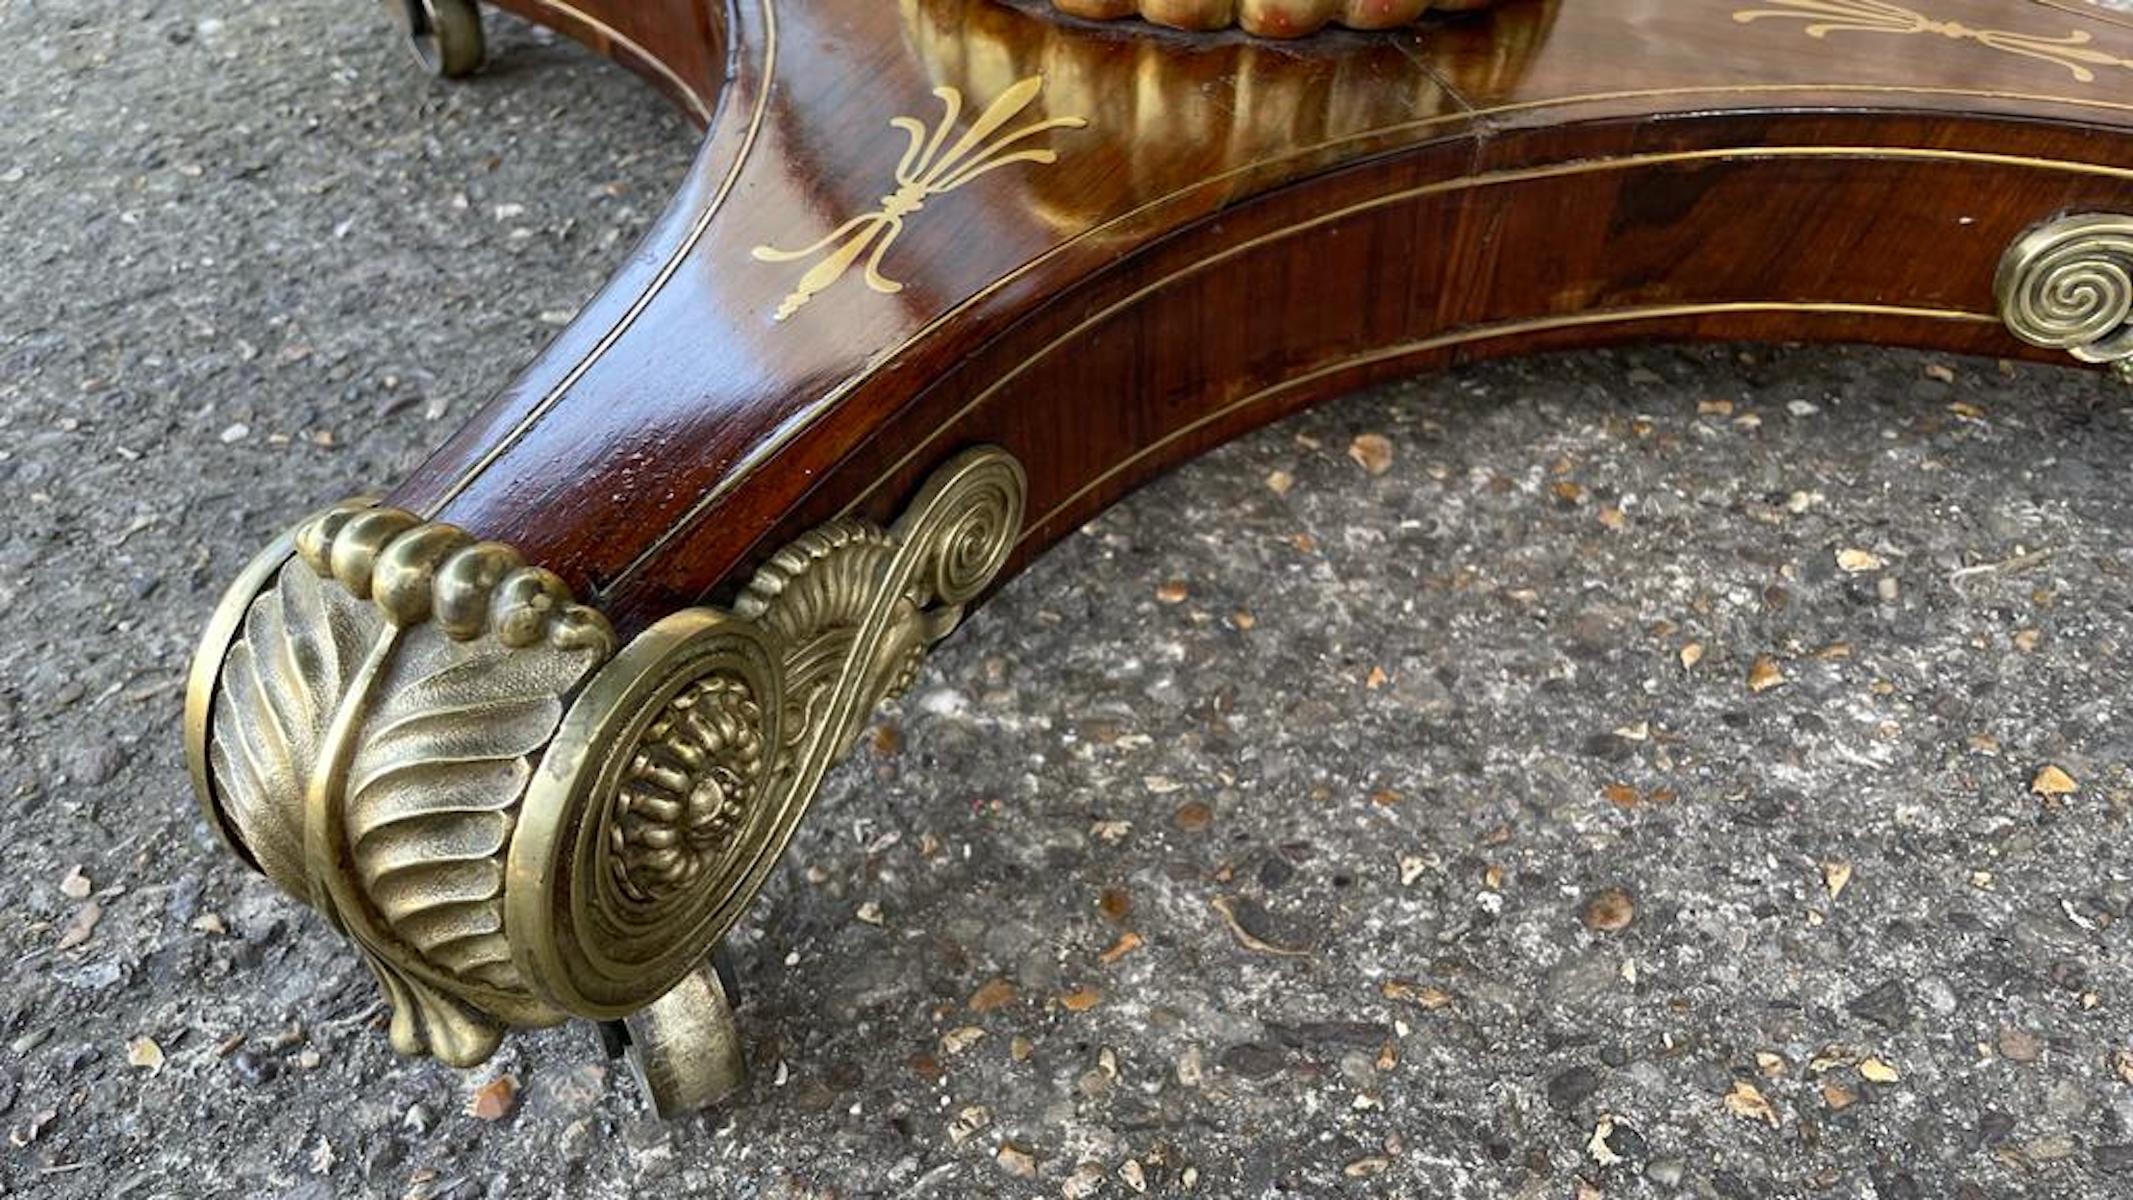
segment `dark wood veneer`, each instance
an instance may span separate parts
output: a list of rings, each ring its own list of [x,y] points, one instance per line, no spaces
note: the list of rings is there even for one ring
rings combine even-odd
[[[928,472],[962,446],[995,442],[1030,472],[1030,522],[1014,567],[1153,474],[1285,413],[1375,378],[1512,353],[1659,338],[1866,341],[2035,357],[1997,322],[1992,277],[2005,247],[2030,227],[2065,212],[2133,208],[2133,65],[2069,65],[1938,32],[1827,31],[1788,16],[1736,19],[1784,0],[1516,0],[1492,12],[1390,35],[1332,34],[1284,45],[1063,22],[1033,0],[502,0],[642,73],[706,125],[704,150],[671,207],[610,283],[551,345],[389,499],[515,545],[607,610],[624,634],[709,594],[787,538],[844,511],[887,519]],[[1023,118],[1085,118],[1039,139],[1059,160],[996,170],[912,212],[881,265],[902,291],[872,291],[853,270],[783,321],[774,314],[810,262],[759,262],[755,246],[802,247],[882,202],[905,142],[889,118],[938,119],[937,86],[963,93],[962,125],[1021,78],[1045,81]],[[2085,32],[2089,49],[2133,63],[2133,28],[2103,10],[2039,0],[1916,0],[1925,18],[2052,37]]]

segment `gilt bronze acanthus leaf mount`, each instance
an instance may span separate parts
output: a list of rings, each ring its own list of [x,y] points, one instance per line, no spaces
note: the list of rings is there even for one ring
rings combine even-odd
[[[355,943],[391,1001],[394,1047],[464,1067],[489,1057],[506,1027],[553,1024],[571,1016],[627,1023],[623,1038],[662,1113],[698,1106],[732,1090],[740,1070],[726,993],[705,962],[760,889],[828,771],[882,700],[908,686],[922,657],[1001,570],[1021,531],[1025,484],[1019,464],[999,450],[974,449],[942,467],[892,527],[841,519],[801,537],[761,567],[730,609],[690,608],[660,621],[617,650],[609,622],[512,549],[396,509],[344,503],[311,518],[253,562],[224,600],[194,661],[186,729],[196,785],[211,822],[266,876],[322,913]]]
[[[394,1047],[464,1066],[488,1057],[506,1024],[547,1025],[563,1018],[514,968],[502,921],[503,856],[532,764],[563,714],[565,697],[611,652],[614,636],[603,616],[573,601],[561,580],[505,547],[399,510],[352,502],[318,513],[253,565],[226,599],[195,664],[188,701],[188,744],[201,797],[214,820],[269,879],[322,912],[357,945],[392,1001]]]

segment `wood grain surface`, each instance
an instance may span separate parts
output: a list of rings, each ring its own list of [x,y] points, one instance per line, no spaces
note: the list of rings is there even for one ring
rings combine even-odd
[[[1030,520],[1014,568],[1152,475],[1279,416],[1377,378],[1507,354],[1650,339],[1847,340],[2037,358],[1999,325],[1991,285],[2001,254],[2025,230],[2068,211],[2133,211],[2133,25],[2107,8],[2052,0],[1527,0],[1390,34],[1331,33],[1284,43],[1071,21],[1038,0],[504,0],[502,6],[579,38],[641,74],[706,125],[702,153],[668,211],[577,319],[389,499],[519,546],[607,610],[624,632],[711,595],[794,534],[842,512],[887,518],[936,464],[973,443],[1003,445],[1030,471]]]

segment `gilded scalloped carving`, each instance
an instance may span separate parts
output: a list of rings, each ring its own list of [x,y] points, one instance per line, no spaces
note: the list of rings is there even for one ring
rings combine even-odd
[[[1305,36],[1334,24],[1356,29],[1385,29],[1410,24],[1431,11],[1458,11],[1486,7],[1495,0],[1051,0],[1059,11],[1085,19],[1108,20],[1135,18],[1176,29],[1206,31],[1237,27],[1258,36],[1285,38]]]

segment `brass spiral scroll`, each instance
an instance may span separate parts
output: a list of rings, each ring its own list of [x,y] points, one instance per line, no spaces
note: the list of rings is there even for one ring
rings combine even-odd
[[[348,503],[316,515],[257,558],[223,599],[195,659],[187,697],[187,753],[208,819],[263,874],[324,913],[355,943],[391,999],[394,1048],[467,1067],[490,1056],[506,1026],[554,1024],[572,1015],[623,1022],[620,1034],[662,1114],[699,1106],[731,1089],[741,1069],[726,992],[705,959],[762,887],[827,772],[882,700],[909,685],[925,650],[956,627],[965,606],[996,577],[1022,530],[1025,483],[1021,467],[1002,451],[965,452],[936,473],[893,528],[840,520],[803,536],[763,565],[729,611],[691,608],[661,621],[617,652],[608,622],[511,549],[395,509]]]
[[[2133,362],[2133,215],[2084,214],[2061,217],[2033,230],[2014,242],[2002,260],[1994,286],[2005,325],[2014,335],[2037,346],[2064,350],[2084,362],[2126,365]]]

